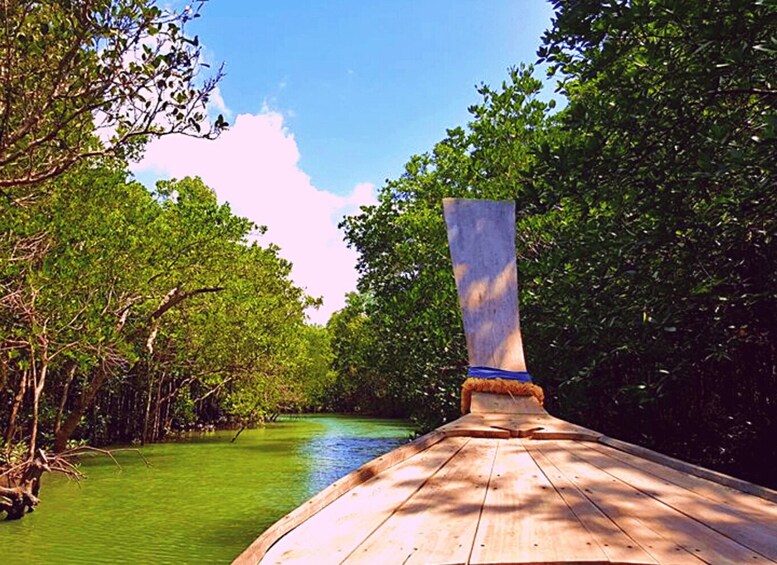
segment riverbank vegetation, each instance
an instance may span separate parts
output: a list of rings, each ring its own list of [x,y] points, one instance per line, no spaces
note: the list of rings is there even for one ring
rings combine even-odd
[[[545,390],[551,412],[603,432],[774,487],[777,481],[777,321],[777,7],[773,1],[668,2],[651,0],[624,2],[554,2],[556,18],[539,49],[539,60],[553,72],[566,106],[557,110],[541,92],[542,84],[531,67],[517,66],[500,88],[481,87],[482,103],[472,107],[469,127],[452,129],[430,152],[411,158],[403,175],[382,187],[378,204],[343,222],[347,239],[360,254],[360,296],[353,298],[334,326],[335,335],[356,331],[360,337],[336,357],[372,395],[362,402],[377,402],[384,393],[428,427],[457,416],[459,389],[466,371],[466,354],[441,210],[442,197],[515,199],[521,311],[529,370]]]
[[[145,0],[77,2],[6,2],[0,27],[0,330],[0,509],[16,519],[36,503],[41,471],[51,468],[43,451],[61,452],[79,441],[95,445],[155,441],[174,431],[217,424],[244,425],[275,417],[279,412],[319,406],[323,379],[328,378],[327,342],[322,329],[306,327],[304,309],[317,303],[289,280],[291,265],[279,256],[277,246],[261,244],[263,229],[232,213],[228,204],[219,204],[213,191],[195,177],[159,182],[152,191],[132,179],[126,159],[139,157],[149,137],[177,133],[209,137],[227,126],[221,115],[209,122],[207,103],[221,72],[205,77],[197,38],[185,36],[184,27],[198,15],[196,7],[174,15]]]

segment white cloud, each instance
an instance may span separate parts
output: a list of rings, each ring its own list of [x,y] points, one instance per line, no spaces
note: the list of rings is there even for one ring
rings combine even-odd
[[[229,202],[236,214],[248,217],[258,224],[268,226],[268,232],[260,241],[276,243],[281,249],[281,255],[293,263],[292,279],[312,296],[322,296],[325,304],[318,310],[309,312],[311,321],[324,324],[332,312],[343,307],[345,293],[354,290],[357,277],[355,269],[356,253],[346,247],[337,225],[344,215],[356,211],[359,206],[375,203],[374,188],[369,182],[355,186],[350,194],[343,196],[321,190],[312,185],[310,177],[299,168],[299,152],[293,134],[286,129],[282,114],[264,108],[260,115],[244,114],[237,116],[232,127],[213,142],[181,136],[170,136],[155,140],[149,145],[142,161],[132,167],[146,179],[149,173],[155,173],[161,178],[181,178],[185,176],[198,176],[218,194],[220,200]]]
[[[220,86],[216,86],[210,94],[207,105],[208,114],[213,120],[218,114],[222,114],[228,120],[232,120],[232,111],[227,107],[220,90]]]

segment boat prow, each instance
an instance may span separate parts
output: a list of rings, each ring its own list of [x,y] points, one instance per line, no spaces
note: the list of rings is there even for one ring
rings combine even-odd
[[[474,412],[369,463],[327,488],[267,530],[234,562],[239,564],[420,563],[472,564],[545,563],[777,563],[777,492],[615,440],[536,411],[539,406],[528,406],[528,411],[480,413]],[[491,404],[492,396],[475,393],[474,403]]]
[[[455,277],[462,310],[472,375],[464,385],[463,416],[367,464],[333,484],[275,524],[234,561],[238,564],[423,563],[458,564],[645,563],[711,564],[777,563],[777,492],[625,443],[551,416],[541,406],[542,395],[526,371],[518,314],[514,238],[514,205],[509,202],[446,200],[444,204]]]

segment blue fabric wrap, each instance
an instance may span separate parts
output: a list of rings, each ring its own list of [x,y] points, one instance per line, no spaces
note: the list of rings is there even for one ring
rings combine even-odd
[[[497,379],[514,380],[531,383],[532,381],[530,374],[528,372],[510,371],[490,367],[480,366],[471,366],[468,371],[468,376],[483,379]]]

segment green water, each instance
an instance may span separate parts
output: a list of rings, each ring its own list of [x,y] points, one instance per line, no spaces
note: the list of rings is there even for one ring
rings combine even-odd
[[[228,442],[235,432],[216,432],[175,442],[147,446],[141,451],[151,464],[150,468],[134,453],[117,453],[121,470],[105,457],[88,458],[81,466],[88,478],[79,484],[56,476],[44,475],[39,509],[16,522],[0,521],[0,564],[180,563],[227,564],[273,522],[324,487],[369,460],[407,441],[412,430],[403,422],[335,416],[313,416],[279,422],[262,429],[244,431],[233,445]]]

